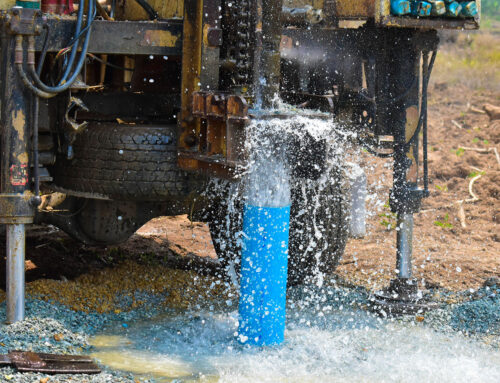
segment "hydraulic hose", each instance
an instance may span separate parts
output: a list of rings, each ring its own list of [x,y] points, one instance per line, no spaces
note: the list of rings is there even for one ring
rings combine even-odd
[[[46,31],[44,42],[40,56],[38,64],[36,70],[37,75],[40,76],[48,49],[48,39],[50,31],[49,25],[44,23],[43,27]]]
[[[423,125],[425,134],[424,141],[425,143],[427,140],[427,91],[430,77],[437,54],[437,49],[432,54],[430,61],[424,60],[423,64],[424,70],[423,77],[422,92],[421,109],[417,126],[413,135],[405,144],[405,151],[408,151],[410,147],[418,137]],[[388,153],[381,153],[366,145],[362,145],[369,153],[382,158],[394,157],[394,152]],[[428,172],[426,162],[424,160],[424,179],[427,180],[427,174]],[[406,91],[403,95],[395,98],[393,102],[400,100],[410,92]],[[425,147],[424,157],[427,158],[427,148]],[[372,102],[374,100],[363,95],[363,96]],[[416,82],[414,81],[411,87],[415,86]]]
[[[77,52],[78,48],[78,44],[72,46],[70,56],[64,72],[59,83],[60,84],[65,83],[68,77],[74,62]],[[83,20],[83,14],[84,10],[85,0],[80,0],[76,23],[75,36],[78,37],[80,33]],[[90,14],[91,16],[90,7],[91,3],[95,0],[89,0],[88,3],[89,12],[88,13],[88,23],[90,20]]]
[[[23,36],[18,34],[15,38],[16,43],[15,48],[15,61],[14,63],[17,71],[24,85],[29,89],[37,96],[43,98],[50,98],[55,96],[57,94],[48,93],[41,90],[33,85],[26,74],[23,67]]]
[[[36,86],[42,91],[50,93],[59,93],[68,89],[76,79],[80,72],[84,64],[87,54],[90,37],[92,19],[91,16],[94,12],[94,0],[90,0],[88,3],[88,19],[86,28],[88,28],[82,48],[82,51],[72,75],[63,82],[65,75],[61,80],[60,85],[54,86],[47,86],[40,78],[35,67],[35,63],[28,60],[28,70],[31,77],[34,81]],[[34,47],[34,36],[29,36],[29,50]],[[78,43],[73,48],[72,52],[76,52]],[[67,69],[71,68],[68,63]]]
[[[158,14],[154,9],[147,1],[148,0],[136,0],[136,1],[144,10],[148,15],[150,19],[151,20],[155,20],[159,19],[159,15]]]

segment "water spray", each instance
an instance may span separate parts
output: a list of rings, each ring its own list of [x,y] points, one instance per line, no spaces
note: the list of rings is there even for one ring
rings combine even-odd
[[[290,220],[290,189],[286,158],[286,149],[284,144],[280,144],[278,137],[269,136],[260,137],[261,145],[257,149],[252,151],[250,161],[254,161],[253,170],[247,176],[247,197],[243,215],[243,243],[241,267],[240,298],[239,313],[240,317],[239,338],[241,342],[260,346],[278,344],[284,340],[286,309],[286,289],[288,266],[288,244]],[[257,46],[262,47],[256,51],[254,65],[254,90],[258,115],[266,116],[275,104],[279,90],[281,22],[282,0],[262,0],[258,19],[262,20],[262,31],[256,34]],[[258,118],[253,124],[258,133],[260,126],[265,125],[265,121]]]

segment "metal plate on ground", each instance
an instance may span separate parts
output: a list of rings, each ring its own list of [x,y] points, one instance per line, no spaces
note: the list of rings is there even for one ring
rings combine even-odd
[[[29,351],[12,350],[6,355],[0,355],[0,366],[4,366],[11,365],[21,372],[39,372],[51,374],[97,374],[101,372],[100,368],[93,361],[90,357],[79,355],[62,355],[42,353],[36,353]]]

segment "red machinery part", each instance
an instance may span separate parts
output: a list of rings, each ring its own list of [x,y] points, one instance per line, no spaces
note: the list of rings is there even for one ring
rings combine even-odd
[[[41,8],[42,12],[46,13],[57,14],[71,14],[74,10],[73,4],[73,0],[42,0],[41,4]]]

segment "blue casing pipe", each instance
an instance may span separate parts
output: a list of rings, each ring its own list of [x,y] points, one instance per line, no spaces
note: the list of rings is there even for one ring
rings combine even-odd
[[[240,290],[239,315],[239,339],[242,343],[262,346],[280,344],[284,339],[286,311],[286,292],[288,261],[288,245],[290,210],[290,206],[280,207],[262,207],[246,205],[244,209],[243,226],[244,235],[242,252]]]

